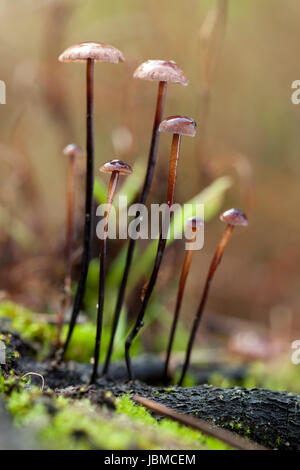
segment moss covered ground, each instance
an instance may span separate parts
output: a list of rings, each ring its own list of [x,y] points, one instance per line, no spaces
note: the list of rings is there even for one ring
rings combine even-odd
[[[30,431],[35,437],[38,447],[49,449],[152,449],[227,449],[227,445],[168,419],[158,421],[141,406],[135,405],[127,395],[112,400],[110,404],[100,406],[85,398],[66,398],[49,389],[42,390],[42,380],[37,377],[34,381],[35,385],[31,384],[32,376],[22,378],[14,372],[14,363],[18,361],[20,355],[15,347],[10,347],[11,334],[3,332],[0,338],[6,345],[6,366],[2,368],[0,375],[0,393],[5,399],[6,406],[13,418],[14,425],[22,429]],[[34,353],[40,359],[47,356],[56,339],[55,326],[36,319],[35,314],[10,302],[0,304],[0,329],[15,331],[35,346]],[[249,375],[245,380],[244,386],[263,386],[278,390],[285,388],[298,392],[300,388],[299,378],[292,365],[289,370],[285,367],[281,372],[273,375],[261,364],[254,364],[250,369]],[[94,332],[94,327],[89,324],[77,326],[73,342],[74,346],[68,354],[77,360],[85,363],[92,355],[90,339]],[[211,377],[212,384],[224,387],[233,385],[228,379],[217,374]]]

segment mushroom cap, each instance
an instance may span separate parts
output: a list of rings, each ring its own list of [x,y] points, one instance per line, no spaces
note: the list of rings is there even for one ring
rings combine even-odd
[[[195,217],[188,218],[185,223],[185,227],[193,232],[195,232],[204,227],[204,221],[202,218],[194,216]]]
[[[182,84],[183,86],[187,86],[189,82],[186,76],[183,71],[174,61],[156,60],[148,60],[140,65],[135,71],[133,75],[134,78],[149,80],[154,81],[160,81],[176,83]]]
[[[118,64],[120,61],[124,63],[125,59],[121,51],[114,47],[113,46],[95,42],[85,42],[83,43],[77,44],[69,47],[60,55],[58,60],[61,62],[82,62],[87,60],[92,59],[99,62],[108,62]]]
[[[196,133],[196,123],[194,120],[184,116],[171,116],[161,122],[159,128],[159,132],[166,132],[194,137]]]
[[[223,212],[220,216],[220,220],[230,225],[237,226],[247,226],[248,224],[248,220],[246,214],[242,211],[238,209],[233,208]]]
[[[70,156],[75,155],[73,156],[79,157],[83,155],[83,153],[82,148],[75,144],[69,144],[64,148],[63,153],[65,155]]]
[[[102,172],[107,173],[111,173],[116,171],[123,175],[128,175],[132,174],[133,171],[130,165],[123,161],[118,159],[114,159],[107,162],[100,167],[99,171]]]

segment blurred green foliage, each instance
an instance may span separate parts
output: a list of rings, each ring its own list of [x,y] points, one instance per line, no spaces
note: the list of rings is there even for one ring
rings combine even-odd
[[[205,222],[209,221],[220,212],[226,191],[231,187],[232,181],[229,177],[223,177],[218,179],[192,199],[187,202],[187,210],[175,213],[170,227],[168,245],[172,243],[178,234],[183,230],[185,221],[184,217],[188,218],[194,215],[197,204],[203,204],[205,212]],[[108,269],[105,289],[106,289],[104,314],[104,334],[101,348],[105,351],[107,343],[106,327],[110,327],[110,322],[113,316],[119,285],[121,281],[124,269],[127,250],[127,243],[112,262]],[[128,297],[140,281],[148,277],[155,257],[158,240],[152,240],[142,253],[137,244],[133,264],[130,274],[127,290]],[[85,309],[91,317],[95,318],[98,295],[99,273],[99,259],[93,259],[90,264],[85,295]],[[135,178],[133,184],[124,184],[120,193],[127,196],[129,202],[134,201],[144,176],[142,165],[138,163],[138,171],[134,172]],[[124,304],[119,324],[115,343],[118,357],[123,354],[123,347],[126,334],[128,329],[126,304]],[[154,296],[154,300],[150,303],[145,320],[148,326],[165,311],[164,317],[167,322],[170,315],[157,296]],[[98,204],[102,204],[104,200],[105,187],[97,180],[95,197]],[[180,342],[181,346],[186,336],[183,332]],[[134,343],[134,347],[139,349],[139,341]],[[166,286],[164,296],[168,296],[168,290]],[[76,345],[73,339],[72,344]]]

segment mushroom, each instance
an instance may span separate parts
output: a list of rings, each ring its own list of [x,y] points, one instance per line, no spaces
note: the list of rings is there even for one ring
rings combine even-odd
[[[167,87],[167,82],[178,83],[186,87],[189,82],[181,68],[173,61],[157,60],[148,60],[140,65],[134,73],[133,77],[139,79],[154,81],[158,81],[158,93],[152,133],[151,143],[148,158],[148,164],[143,187],[139,201],[140,204],[145,204],[149,193],[153,177],[157,154],[159,138],[159,132],[158,130],[162,117]],[[115,336],[120,316],[130,269],[133,257],[136,240],[130,239],[123,275],[118,295],[114,316],[110,341],[102,374],[106,374],[108,371],[112,353]]]
[[[94,192],[94,134],[93,115],[94,93],[94,62],[108,62],[116,64],[125,60],[123,54],[117,49],[112,46],[94,42],[85,42],[80,44],[74,45],[65,50],[59,57],[59,62],[87,62],[87,68],[86,82],[87,88],[87,105],[86,122],[87,134],[86,138],[87,160],[86,183],[86,196],[85,217],[84,240],[82,264],[81,272],[75,297],[72,315],[70,321],[68,334],[63,349],[61,358],[63,357],[68,347],[76,322],[83,299],[91,253],[91,247],[93,235],[94,207],[93,190]]]
[[[57,318],[57,342],[60,343],[61,332],[62,328],[64,314],[71,302],[71,258],[72,252],[73,230],[73,216],[74,194],[74,179],[75,159],[83,155],[82,149],[78,146],[74,144],[70,144],[63,149],[63,154],[68,157],[67,193],[67,220],[66,243],[66,270],[64,284],[64,289],[62,306]]]
[[[159,132],[165,132],[172,133],[173,136],[170,159],[167,195],[167,204],[169,208],[173,205],[178,161],[180,148],[181,136],[185,135],[194,137],[196,133],[196,125],[195,121],[187,117],[181,116],[172,116],[161,122],[159,128]],[[161,230],[156,256],[152,273],[150,277],[140,311],[135,324],[125,343],[125,355],[129,379],[132,380],[132,370],[130,356],[130,348],[133,340],[136,336],[143,325],[143,320],[147,306],[154,288],[165,249],[169,224],[163,224],[164,226]],[[166,236],[163,235],[166,230]]]
[[[100,172],[112,174],[111,176],[108,188],[108,193],[106,207],[104,215],[103,232],[102,231],[100,250],[100,267],[99,284],[98,301],[97,324],[93,370],[90,382],[92,384],[96,382],[100,351],[104,301],[106,265],[106,241],[107,237],[108,221],[111,205],[113,202],[117,187],[120,175],[130,175],[132,171],[131,167],[125,162],[121,160],[115,159],[106,163],[100,168]]]
[[[168,377],[168,371],[171,352],[175,334],[179,316],[185,287],[191,264],[194,251],[193,246],[196,240],[197,233],[200,229],[204,227],[204,222],[202,218],[196,217],[192,217],[187,220],[185,225],[188,230],[191,231],[192,236],[190,241],[188,247],[185,257],[181,274],[175,309],[173,321],[172,325],[168,344],[165,364],[164,369],[164,381],[167,381]]]
[[[225,231],[218,245],[209,269],[200,303],[194,322],[189,340],[184,364],[180,380],[178,385],[182,385],[184,379],[190,362],[190,358],[195,338],[207,300],[211,283],[215,272],[220,263],[226,246],[231,236],[235,226],[248,226],[248,220],[245,213],[238,209],[230,209],[221,214],[220,220],[227,224]]]

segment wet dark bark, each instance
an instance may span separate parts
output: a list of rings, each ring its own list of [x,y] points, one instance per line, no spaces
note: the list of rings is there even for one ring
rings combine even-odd
[[[286,392],[278,392],[262,389],[248,389],[237,387],[225,389],[206,385],[187,388],[177,387],[170,389],[160,388],[137,384],[117,386],[112,391],[117,395],[129,391],[158,402],[180,412],[200,418],[237,433],[267,447],[285,450],[300,450],[300,396]]]

